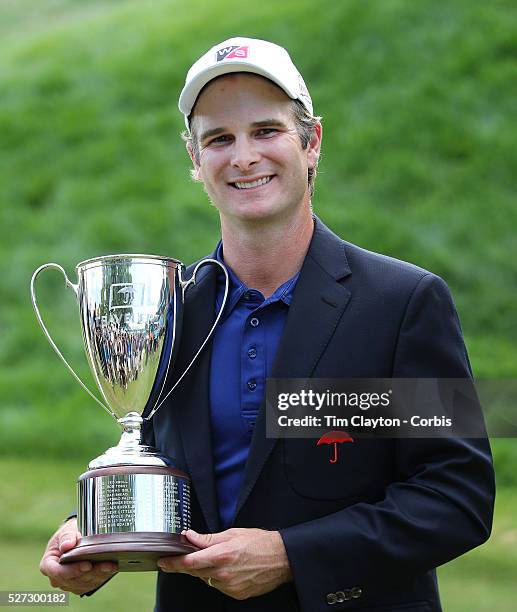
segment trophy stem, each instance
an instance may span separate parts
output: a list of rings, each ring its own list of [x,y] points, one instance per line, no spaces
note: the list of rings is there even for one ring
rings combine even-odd
[[[110,466],[121,465],[143,465],[166,466],[171,464],[170,460],[163,456],[161,452],[154,448],[142,443],[142,433],[141,429],[143,421],[142,417],[136,412],[131,412],[116,421],[122,426],[121,438],[116,446],[109,448],[106,452],[89,463],[89,469],[93,469]]]
[[[137,412],[131,412],[116,421],[122,426],[123,430],[118,446],[119,449],[125,453],[133,450],[137,454],[141,444],[141,428],[143,421],[142,417]]]

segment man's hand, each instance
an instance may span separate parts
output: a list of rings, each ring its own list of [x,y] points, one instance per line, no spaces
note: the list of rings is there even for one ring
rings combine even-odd
[[[95,589],[108,580],[117,570],[117,563],[103,562],[93,564],[88,561],[84,561],[62,565],[58,562],[61,554],[75,547],[80,536],[77,526],[77,519],[71,518],[50,538],[40,564],[40,571],[49,578],[51,586],[65,591],[69,591],[79,595]]]
[[[166,572],[178,572],[190,574],[206,581],[210,578],[210,585],[233,598],[241,600],[268,593],[283,583],[293,580],[282,538],[278,532],[258,529],[235,528],[213,534],[199,534],[192,530],[185,532],[187,539],[202,550],[185,555],[173,557],[164,557],[158,561],[159,567]]]

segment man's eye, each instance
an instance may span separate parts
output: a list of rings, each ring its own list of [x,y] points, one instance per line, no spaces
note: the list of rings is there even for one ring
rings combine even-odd
[[[222,144],[228,142],[230,139],[230,137],[226,135],[221,135],[210,140],[208,144],[210,145],[213,144]]]
[[[273,128],[263,128],[259,130],[258,131],[258,135],[261,136],[268,136],[273,134],[277,132],[277,130]]]

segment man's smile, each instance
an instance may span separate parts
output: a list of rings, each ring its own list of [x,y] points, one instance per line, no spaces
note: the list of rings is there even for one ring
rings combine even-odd
[[[240,190],[253,189],[261,187],[270,183],[274,176],[275,175],[269,175],[262,177],[253,179],[241,179],[237,181],[232,182],[228,183],[233,187]]]

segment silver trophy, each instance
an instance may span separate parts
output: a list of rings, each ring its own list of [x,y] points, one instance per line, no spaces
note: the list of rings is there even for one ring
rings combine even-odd
[[[82,537],[77,547],[61,556],[62,563],[84,560],[99,561],[103,560],[118,561],[120,571],[157,570],[156,561],[160,557],[191,552],[195,549],[180,532],[190,527],[190,480],[187,474],[171,466],[171,461],[156,449],[141,443],[142,414],[147,407],[145,419],[150,419],[185,376],[211,337],[225,306],[229,284],[227,270],[217,260],[207,259],[198,263],[190,281],[183,281],[184,266],[179,260],[149,255],[112,255],[83,261],[76,266],[78,284],[71,283],[62,267],[54,263],[43,264],[34,273],[31,280],[31,297],[38,321],[53,348],[79,383],[121,426],[123,431],[119,444],[92,461],[78,480],[78,525]],[[47,268],[57,269],[63,274],[66,284],[77,296],[87,359],[103,400],[89,390],[65,359],[46,328],[38,308],[34,287],[37,276]],[[220,266],[225,274],[226,284],[223,302],[211,330],[193,358],[171,389],[164,389],[168,372],[174,367],[177,356],[183,313],[184,293],[195,283],[198,269],[208,263]]]

